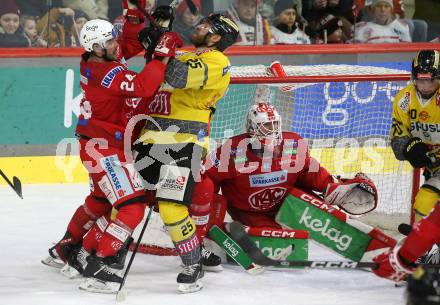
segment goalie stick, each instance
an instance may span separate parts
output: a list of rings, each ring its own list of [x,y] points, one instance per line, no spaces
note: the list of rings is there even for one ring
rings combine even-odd
[[[7,183],[17,194],[22,200],[23,198],[22,192],[22,188],[21,181],[15,176],[13,176],[12,182],[10,181],[1,169],[0,170],[0,175],[4,178]]]
[[[153,209],[154,209],[155,203],[153,203],[150,207],[150,209],[148,213],[144,224],[140,233],[137,241],[134,248],[128,264],[123,276],[122,281],[117,292],[116,297],[117,302],[121,302],[125,300],[126,298],[126,293],[125,289],[123,289],[125,282],[135,256],[138,250],[139,245],[141,241],[147,226],[151,217]]]
[[[294,250],[294,245],[291,245],[278,254],[280,255],[275,260],[271,259],[264,255],[261,251],[256,245],[249,237],[241,223],[237,221],[232,221],[234,222],[225,224],[225,228],[231,236],[249,256],[256,264],[264,266],[270,266],[275,261],[285,260]]]

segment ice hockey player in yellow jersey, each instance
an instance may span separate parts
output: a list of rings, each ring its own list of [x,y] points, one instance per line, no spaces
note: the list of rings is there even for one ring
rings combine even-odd
[[[177,276],[178,290],[184,293],[197,291],[202,288],[203,267],[213,254],[202,247],[200,238],[196,234],[196,224],[187,211],[195,193],[202,195],[206,193],[205,188],[213,187],[200,182],[201,159],[205,156],[209,143],[209,123],[214,112],[216,102],[226,93],[230,80],[230,62],[222,52],[235,42],[238,36],[238,27],[231,19],[220,14],[213,14],[201,20],[191,38],[197,50],[178,55],[168,63],[165,81],[155,96],[149,107],[150,118],[144,126],[136,149],[139,153],[136,159],[136,166],[146,183],[147,188],[156,189],[156,195],[159,205],[159,212],[183,264],[183,271]]]
[[[425,183],[421,187],[416,196],[414,208],[416,222],[429,213],[440,198],[440,164],[439,160],[440,136],[440,52],[433,50],[423,50],[418,53],[412,62],[412,83],[403,88],[395,97],[393,107],[393,120],[390,132],[392,148],[397,159],[409,161],[414,168],[424,168]]]

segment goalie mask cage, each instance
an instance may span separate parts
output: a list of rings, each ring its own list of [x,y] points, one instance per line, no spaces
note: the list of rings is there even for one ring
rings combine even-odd
[[[376,210],[360,218],[360,220],[386,230],[397,231],[398,223],[411,223],[411,206],[413,197],[419,186],[420,172],[415,172],[407,162],[397,161],[390,146],[389,131],[391,124],[392,105],[395,94],[407,84],[410,79],[408,71],[368,66],[342,65],[284,66],[287,77],[276,77],[263,65],[231,67],[232,79],[228,92],[218,104],[211,126],[212,148],[220,144],[223,139],[244,132],[246,114],[250,106],[260,100],[270,101],[278,110],[282,116],[282,130],[296,132],[308,141],[311,156],[318,160],[330,173],[344,177],[353,177],[358,171],[367,174],[377,186],[379,201]],[[166,255],[173,254],[172,245],[158,214],[155,214],[140,246],[140,252]]]

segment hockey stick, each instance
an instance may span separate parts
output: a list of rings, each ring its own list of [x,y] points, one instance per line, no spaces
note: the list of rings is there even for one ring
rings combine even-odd
[[[190,11],[193,15],[196,15],[198,10],[194,3],[192,2],[194,1],[189,0],[185,0],[188,7]]]
[[[0,175],[4,178],[7,183],[17,194],[22,200],[23,198],[22,192],[22,188],[21,181],[15,176],[13,176],[13,182],[11,182],[3,172],[0,168]]]
[[[269,258],[265,256],[249,237],[241,223],[237,221],[235,221],[229,224],[229,232],[231,236],[243,249],[255,263],[262,266],[283,267],[297,267],[320,268],[343,269],[372,268],[377,267],[377,264],[372,262],[337,261],[297,261],[275,260]]]
[[[155,203],[153,203],[150,207],[150,209],[147,215],[145,222],[139,235],[138,239],[134,248],[128,264],[122,279],[120,286],[116,295],[116,298],[117,302],[121,302],[125,300],[126,298],[126,293],[125,289],[123,289],[125,282],[135,256],[138,250],[139,245],[141,241],[147,226],[151,217],[153,209],[154,209]]]

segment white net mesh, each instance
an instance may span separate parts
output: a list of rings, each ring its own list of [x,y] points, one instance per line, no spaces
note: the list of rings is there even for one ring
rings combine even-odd
[[[319,76],[327,75],[329,79],[338,75],[348,79],[356,75],[365,75],[365,81],[357,82],[338,82],[324,81],[318,77],[319,82],[303,83],[268,83],[271,92],[270,100],[283,116],[283,129],[298,133],[309,141],[312,156],[333,174],[351,178],[358,172],[364,172],[375,182],[379,193],[379,202],[377,210],[367,217],[369,223],[388,229],[396,230],[398,223],[409,222],[413,173],[408,163],[400,162],[396,160],[389,144],[389,131],[391,123],[392,100],[395,94],[406,85],[407,81],[375,81],[379,76],[390,75],[404,75],[409,77],[408,71],[367,66],[339,65],[321,65],[317,66],[283,66],[288,76]],[[255,102],[256,84],[231,85],[227,95],[217,106],[217,110],[211,125],[211,137],[219,142],[219,140],[243,132],[245,115],[251,104]],[[257,66],[233,67],[232,74],[234,78],[271,76],[264,65]]]
[[[389,145],[389,134],[393,96],[406,85],[406,81],[383,80],[385,75],[406,75],[409,80],[408,71],[367,66],[339,65],[320,65],[318,66],[283,66],[288,76],[308,76],[309,83],[265,83],[270,92],[269,98],[283,117],[283,130],[296,132],[308,140],[312,156],[333,174],[351,178],[358,172],[363,172],[373,179],[379,191],[379,203],[376,211],[363,218],[366,222],[384,229],[397,230],[397,224],[410,221],[411,193],[413,173],[409,164],[397,161]],[[246,114],[250,106],[254,103],[257,90],[257,82],[248,84],[235,84],[244,78],[253,77],[261,78],[272,76],[263,65],[233,67],[231,70],[233,78],[228,92],[218,104],[211,126],[212,148],[216,147],[224,139],[243,132]],[[173,247],[157,214],[146,233],[144,244]],[[337,75],[348,80],[354,76],[364,75],[366,80],[359,82],[331,82],[330,79]],[[313,76],[317,76],[318,81],[313,82]],[[328,76],[328,80],[323,80],[323,76]]]

